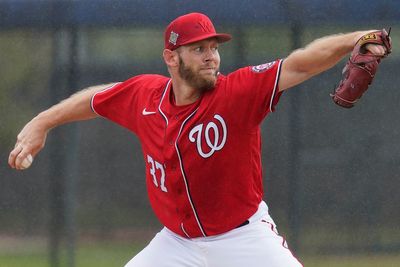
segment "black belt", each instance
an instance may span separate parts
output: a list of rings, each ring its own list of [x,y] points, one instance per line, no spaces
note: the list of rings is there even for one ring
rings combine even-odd
[[[241,224],[236,227],[237,228],[239,228],[248,224],[249,224],[249,220],[247,220],[245,221]]]

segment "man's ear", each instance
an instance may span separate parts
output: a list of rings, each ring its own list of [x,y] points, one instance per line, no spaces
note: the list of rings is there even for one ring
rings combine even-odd
[[[177,52],[168,49],[164,49],[163,52],[163,57],[165,62],[168,67],[177,67],[179,64],[179,57]]]

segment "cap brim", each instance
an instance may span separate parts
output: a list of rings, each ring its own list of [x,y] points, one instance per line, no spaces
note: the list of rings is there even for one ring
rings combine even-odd
[[[218,42],[219,43],[223,43],[231,40],[232,38],[233,37],[229,34],[221,33],[219,34],[213,33],[209,34],[207,34],[193,38],[184,42],[180,44],[180,46],[185,45],[191,44],[196,42],[212,38],[216,38]]]

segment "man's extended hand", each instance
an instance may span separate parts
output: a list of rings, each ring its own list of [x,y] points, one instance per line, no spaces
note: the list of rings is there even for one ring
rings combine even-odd
[[[361,97],[373,80],[381,59],[391,53],[392,44],[391,46],[390,29],[388,34],[385,29],[378,31],[364,33],[357,42],[347,63],[342,71],[343,77],[339,85],[331,96],[334,102],[340,106],[347,108],[351,108]]]
[[[29,156],[27,155],[32,155],[33,157],[44,147],[48,131],[37,119],[33,119],[27,124],[25,126],[18,135],[16,143],[14,149],[10,152],[8,160],[8,164],[13,168],[18,170],[22,170],[26,168],[22,164],[24,160]]]

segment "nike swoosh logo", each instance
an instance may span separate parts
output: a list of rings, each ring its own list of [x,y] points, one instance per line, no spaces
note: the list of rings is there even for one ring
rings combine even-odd
[[[147,115],[157,114],[156,113],[155,111],[151,111],[150,113],[150,111],[146,111],[146,108],[144,108],[142,112],[142,114],[146,116]]]

